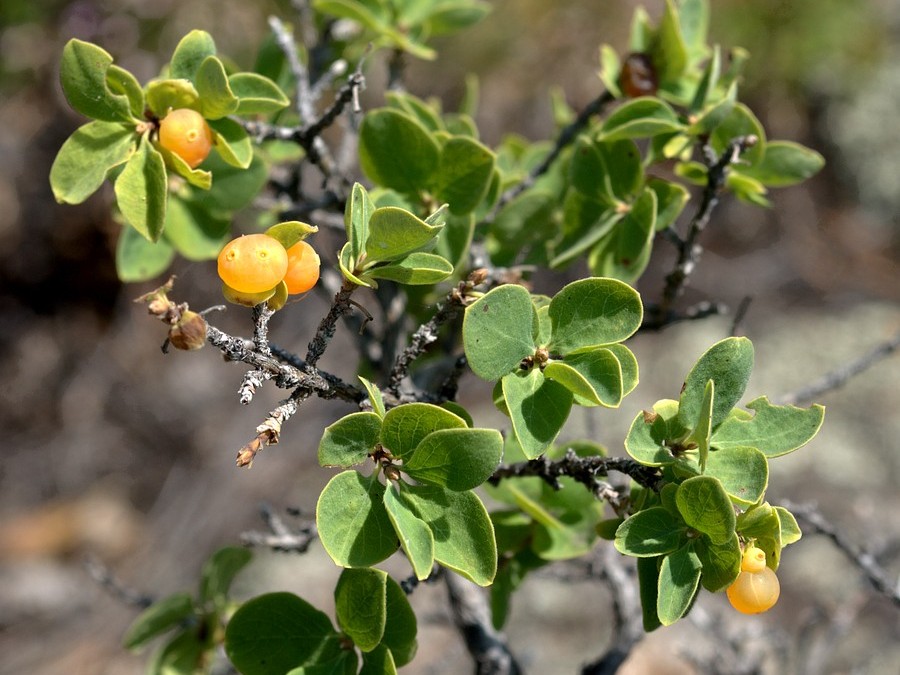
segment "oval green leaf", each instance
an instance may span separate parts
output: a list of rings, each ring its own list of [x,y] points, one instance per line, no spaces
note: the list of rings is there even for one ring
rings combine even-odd
[[[423,440],[432,433],[441,429],[467,429],[466,422],[455,414],[438,406],[425,403],[411,403],[394,407],[385,414],[382,425],[381,444],[396,458],[407,460]]]
[[[406,456],[402,470],[418,482],[439,485],[455,491],[469,490],[479,486],[490,477],[499,464],[503,453],[503,439],[499,431],[491,429],[480,429],[460,428],[438,430],[426,436],[410,455]]]
[[[130,103],[128,96],[111,92],[107,79],[107,73],[114,60],[106,51],[94,44],[71,38],[64,47],[60,67],[60,78],[63,91],[72,108],[89,118],[110,122],[125,122],[132,119]]]
[[[671,625],[684,616],[690,607],[698,588],[702,568],[700,559],[688,543],[681,548],[665,557],[660,568],[657,604],[657,612],[660,622],[665,626]]]
[[[148,136],[144,136],[139,144],[136,152],[131,156],[115,183],[115,192],[118,206],[127,222],[149,241],[156,242],[164,229],[167,197],[167,175],[162,155],[149,143]]]
[[[303,665],[319,653],[328,642],[339,638],[328,616],[297,596],[286,592],[278,592],[261,595],[246,602],[238,609],[228,622],[225,633],[225,650],[229,659],[242,675],[283,675],[294,668]]]
[[[349,467],[364,462],[379,440],[382,423],[380,416],[372,412],[357,412],[346,416],[325,428],[318,450],[318,459],[321,466],[330,466]]]
[[[512,372],[502,378],[502,391],[511,419],[515,435],[521,446],[523,452],[528,459],[536,458],[545,451],[556,438],[568,417],[573,400],[573,393],[557,382],[546,378],[539,369],[535,368],[527,372]]]
[[[433,185],[440,163],[440,146],[420,122],[397,110],[384,108],[369,112],[364,118],[359,131],[359,147],[360,165],[368,178],[379,185],[407,193],[417,193]]]
[[[517,285],[502,285],[492,290],[466,308],[463,325],[463,344],[469,366],[479,377],[488,380],[496,380],[515,369],[523,358],[535,352],[533,333],[536,316],[531,297],[527,290]]]
[[[335,589],[335,606],[338,625],[361,651],[366,652],[372,651],[381,641],[385,629],[386,615],[386,584],[387,574],[380,570],[368,568],[366,569],[346,569],[342,572]]]
[[[715,478],[708,476],[698,476],[688,479],[679,485],[676,495],[676,504],[679,512],[688,526],[707,536],[715,544],[721,544],[730,540],[735,531],[736,521],[734,508],[721,482]]]
[[[615,533],[614,545],[617,550],[626,555],[637,557],[654,557],[674,552],[683,543],[685,535],[684,524],[678,521],[674,515],[663,507],[651,507],[632,515],[620,524]]]
[[[399,492],[402,488],[400,483],[395,482],[384,493],[384,505],[400,541],[400,545],[409,560],[417,579],[424,580],[431,574],[434,562],[434,536],[429,526],[414,513],[407,503],[399,497]]]
[[[132,126],[109,122],[96,121],[80,126],[65,142],[54,160],[50,173],[50,183],[55,198],[59,203],[79,204],[83,202],[101,186],[111,169],[127,161],[135,151],[139,138]]]
[[[749,339],[742,337],[729,337],[713,345],[702,355],[686,378],[680,399],[679,421],[688,428],[694,428],[697,424],[705,396],[706,383],[712,379],[715,383],[715,400],[712,411],[712,428],[715,429],[727,416],[742,397],[750,377],[754,361],[754,353],[753,346]]]
[[[377,480],[377,476],[365,477],[351,469],[333,477],[320,494],[316,509],[316,520],[321,542],[333,561],[342,567],[365,567],[373,565],[387,558],[397,550],[398,540],[383,504],[384,486]]]
[[[603,278],[589,278],[573,282],[565,286],[551,301],[549,312],[552,325],[552,339],[549,347],[551,351],[565,355],[623,341],[637,331],[642,321],[643,307],[638,292],[619,280]]]

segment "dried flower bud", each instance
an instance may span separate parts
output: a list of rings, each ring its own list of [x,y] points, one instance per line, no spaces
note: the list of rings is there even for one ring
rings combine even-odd
[[[626,57],[621,70],[618,83],[625,96],[633,98],[655,94],[658,88],[658,78],[650,56],[643,53],[631,53]]]
[[[207,324],[205,320],[202,316],[195,312],[189,310],[184,312],[180,320],[169,331],[169,341],[172,346],[178,349],[185,350],[194,350],[202,348],[206,342]]]

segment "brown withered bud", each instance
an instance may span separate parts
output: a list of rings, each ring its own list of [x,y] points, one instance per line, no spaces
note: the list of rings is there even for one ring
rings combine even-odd
[[[468,277],[468,281],[472,286],[476,286],[484,282],[487,278],[489,274],[488,270],[484,268],[478,268],[480,269],[473,270]]]
[[[186,350],[196,350],[202,348],[206,342],[207,328],[207,323],[203,317],[195,312],[188,310],[183,313],[181,318],[175,325],[170,328],[168,336],[170,344],[177,349]]]
[[[658,89],[658,78],[652,60],[648,54],[635,52],[630,54],[625,59],[619,77],[618,83],[624,95],[630,98],[653,95]]]

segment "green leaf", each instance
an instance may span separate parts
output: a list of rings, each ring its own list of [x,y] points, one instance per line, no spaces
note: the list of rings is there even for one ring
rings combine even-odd
[[[754,352],[752,343],[747,338],[729,337],[715,344],[704,353],[693,367],[686,379],[681,393],[678,417],[681,423],[689,428],[693,428],[697,423],[705,395],[706,383],[710,380],[715,381],[715,400],[712,413],[712,424],[713,430],[721,423],[740,400],[748,383],[754,362]]]
[[[406,457],[402,470],[418,482],[442,486],[454,491],[470,490],[480,485],[490,477],[499,464],[503,453],[503,438],[498,431],[491,429],[465,429],[444,429],[435,431],[425,437],[411,454]]]
[[[216,47],[212,36],[204,30],[192,30],[180,40],[173,53],[169,66],[169,70],[171,78],[194,80],[196,74],[201,65],[208,57],[216,55]]]
[[[164,118],[170,110],[187,108],[200,112],[200,98],[192,82],[186,79],[167,79],[163,80],[154,80],[148,83],[146,89],[147,104],[153,112],[160,118]]]
[[[554,246],[554,254],[549,263],[551,267],[561,267],[571,262],[577,257],[609,236],[616,224],[620,222],[625,214],[607,206],[601,202],[583,195],[575,190],[569,190],[564,198],[563,207],[563,221],[564,235],[562,240]]]
[[[226,163],[238,168],[245,169],[249,167],[254,155],[252,143],[247,133],[238,123],[231,119],[210,119],[209,124],[213,132],[216,150]]]
[[[63,49],[60,70],[60,78],[63,91],[72,108],[89,118],[110,122],[126,122],[132,119],[129,96],[114,93],[110,90],[107,78],[107,73],[113,61],[112,57],[103,49],[94,44],[71,38]]]
[[[781,534],[781,542],[784,547],[796,542],[802,537],[802,533],[798,524],[793,514],[783,507],[777,506],[774,509],[779,519]]]
[[[369,400],[372,406],[374,413],[382,419],[385,415],[386,411],[383,397],[381,392],[376,385],[365,378],[361,376],[357,376],[365,388],[368,394]]]
[[[230,239],[230,219],[205,210],[195,202],[186,202],[173,194],[168,201],[165,222],[164,237],[181,255],[190,260],[198,261],[215,259],[223,247]]]
[[[155,243],[150,242],[146,239],[133,228],[125,226],[121,230],[116,249],[116,268],[119,279],[126,283],[146,281],[161,275],[171,264],[175,256],[175,252],[171,245],[162,240]]]
[[[609,205],[614,205],[622,201],[627,201],[640,190],[644,176],[640,151],[632,140],[625,140],[602,142],[582,135],[577,142],[571,161],[569,173],[572,186],[581,193]]]
[[[225,634],[225,651],[232,664],[243,675],[283,675],[294,668],[312,661],[329,643],[338,637],[328,616],[297,596],[286,592],[278,592],[261,595],[246,602],[236,611],[227,624]]]
[[[635,417],[625,441],[625,447],[628,454],[640,463],[650,466],[661,466],[675,461],[670,441],[683,439],[688,431],[678,420],[678,402],[670,400],[662,400],[654,404],[652,411],[643,411]]]
[[[670,85],[677,81],[683,74],[688,64],[688,53],[679,18],[679,12],[673,0],[666,0],[665,10],[654,41],[650,48],[650,52],[661,86]]]
[[[578,391],[567,385],[576,397],[575,402],[581,405],[601,405],[607,407],[618,407],[623,397],[623,384],[622,367],[618,359],[613,352],[605,348],[600,348],[566,357],[564,364],[576,372],[589,388],[588,392]],[[555,364],[549,364],[544,371],[546,376],[555,379],[553,372],[555,368],[550,367]]]
[[[377,286],[376,282],[366,279],[364,274],[354,274],[356,270],[355,265],[351,257],[351,243],[347,241],[342,248],[339,254],[338,260],[339,268],[344,278],[355,285],[373,288]]]
[[[703,109],[697,117],[696,121],[688,128],[688,133],[695,136],[703,136],[709,134],[730,115],[736,102],[737,94],[737,84],[735,81],[729,88],[725,96],[719,100]]]
[[[133,118],[138,119],[143,119],[145,108],[145,102],[143,89],[138,81],[132,73],[112,63],[107,70],[106,79],[108,87],[113,94],[126,96],[128,100]]]
[[[410,403],[397,406],[388,411],[384,417],[381,435],[381,443],[395,458],[407,460],[423,440],[433,432],[443,429],[467,429],[466,422],[455,414],[436,405],[424,403]]]
[[[764,395],[748,403],[747,407],[755,413],[752,417],[731,415],[714,431],[712,443],[713,447],[723,449],[739,446],[749,446],[758,448],[769,458],[781,456],[795,450],[809,442],[818,432],[823,422],[825,409],[820,405],[813,405],[806,409],[788,405],[782,406],[772,405]]]
[[[222,62],[217,56],[209,56],[201,62],[194,78],[194,84],[200,97],[201,113],[207,120],[215,120],[236,112],[238,105],[238,99],[230,88],[229,80]]]
[[[359,675],[396,675],[397,672],[395,663],[391,652],[385,645],[381,645],[372,651],[363,653],[363,665],[359,672]]]
[[[772,141],[767,143],[762,161],[751,167],[744,169],[744,173],[764,184],[771,187],[783,187],[797,184],[811,177],[820,171],[824,165],[825,161],[822,155],[797,143],[786,141]]]
[[[421,123],[405,114],[392,109],[379,109],[367,113],[361,125],[359,135],[359,148],[360,164],[366,176],[375,183],[406,193],[417,193],[432,184],[440,163],[440,147]]]
[[[749,447],[732,446],[726,449],[717,450],[710,453],[705,473],[719,479],[728,494],[737,505],[745,507],[758,502],[765,492],[768,481],[768,463],[764,454],[755,448]]]
[[[463,0],[456,2],[449,1],[438,3],[429,13],[427,24],[432,35],[441,35],[459,31],[482,20],[493,9],[489,3],[476,0]]]
[[[290,248],[300,241],[305,239],[310,235],[318,232],[318,227],[299,221],[282,221],[266,229],[265,234],[274,238],[280,242],[286,250]]]
[[[158,240],[163,230],[165,219],[167,191],[166,172],[162,156],[151,144],[145,135],[138,146],[137,150],[126,163],[124,169],[115,182],[115,192],[119,208],[128,223],[147,239],[154,242]]]
[[[685,445],[692,444],[697,445],[698,457],[698,462],[700,473],[705,473],[710,447],[712,412],[715,391],[714,380],[709,380],[706,385],[696,426],[689,437],[685,440]]]
[[[364,252],[369,233],[369,222],[375,209],[366,189],[360,183],[354,183],[345,211],[344,222],[348,241],[350,245],[350,254],[354,262],[359,260],[360,255]]]
[[[82,203],[101,186],[111,169],[127,161],[134,152],[139,139],[133,127],[117,123],[94,121],[81,126],[65,141],[54,161],[50,173],[50,183],[56,200],[61,203],[78,204]]]
[[[684,541],[685,533],[684,524],[678,521],[674,515],[663,507],[650,507],[631,516],[621,523],[616,531],[614,543],[616,549],[626,555],[638,557],[654,557],[670,553],[678,549]]]
[[[207,658],[205,642],[198,633],[196,627],[178,633],[155,654],[148,665],[146,672],[151,675],[189,675],[198,672],[203,666],[204,659]]]
[[[616,98],[622,98],[621,91],[618,84],[618,80],[621,70],[621,62],[617,53],[613,47],[606,43],[600,45],[600,68],[598,75],[601,81],[608,91]]]
[[[739,574],[742,555],[738,535],[734,534],[730,540],[721,544],[714,544],[703,538],[696,541],[694,548],[702,564],[701,585],[710,592],[717,592],[723,590],[733,583]]]
[[[366,270],[366,276],[377,279],[386,279],[409,285],[425,285],[432,284],[442,281],[452,274],[453,268],[449,261],[439,255],[421,252],[411,254],[391,264],[374,267]]]
[[[685,126],[680,122],[676,113],[668,104],[661,100],[653,97],[640,97],[632,100],[622,105],[605,120],[596,139],[603,141],[610,141],[624,139],[647,138],[683,130]]]
[[[521,286],[506,284],[493,289],[466,308],[463,323],[463,344],[469,366],[477,376],[487,380],[496,380],[515,369],[523,358],[534,353],[535,349],[533,330],[535,319],[535,311],[529,292]]]
[[[378,443],[382,422],[378,414],[371,412],[357,412],[346,416],[325,428],[318,450],[318,459],[321,466],[330,466],[349,467],[364,462]]]
[[[659,558],[648,558],[637,558],[637,569],[640,600],[641,598],[643,626],[645,631],[649,633],[661,626],[657,612],[657,607],[659,580]]]
[[[219,612],[224,609],[228,593],[235,576],[252,560],[252,554],[248,549],[240,547],[225,547],[215,552],[205,564],[201,572],[200,587],[200,602],[213,602]]]
[[[439,201],[448,203],[452,214],[465,214],[474,210],[486,196],[494,170],[495,154],[475,139],[459,136],[449,139],[441,148],[440,161],[436,181],[435,195]]]
[[[371,30],[378,32],[386,28],[387,14],[387,7],[379,2],[368,2],[364,3],[354,0],[314,0],[313,6],[317,11],[340,18],[350,19]]]
[[[742,136],[755,135],[758,139],[756,145],[748,148],[741,153],[741,170],[745,170],[748,163],[751,167],[761,161],[766,151],[766,138],[764,128],[752,111],[743,103],[738,102],[734,106],[730,114],[719,123],[710,136],[710,143],[717,154],[721,155],[735,138]]]
[[[774,571],[779,567],[781,550],[783,546],[781,535],[782,531],[782,523],[778,512],[767,502],[750,507],[737,518],[737,530],[744,540],[753,539],[756,546],[764,551],[766,555],[766,565]]]
[[[153,143],[154,148],[161,156],[164,160],[164,165],[177,174],[184,178],[192,186],[197,187],[205,191],[209,189],[212,181],[212,177],[210,172],[199,168],[193,169],[178,155],[168,150],[158,143]]]
[[[401,482],[401,498],[406,501],[419,518],[426,522],[434,535],[434,550],[435,560],[479,585],[486,586],[491,583],[496,573],[497,563],[497,553],[493,527],[485,507],[475,493],[470,491],[456,492],[436,486],[404,486]]]
[[[388,576],[386,582],[386,623],[382,642],[390,651],[397,666],[401,667],[411,661],[415,655],[417,648],[417,621],[406,595],[398,583]]]
[[[204,162],[203,166],[216,178],[209,190],[204,190],[202,194],[193,192],[193,198],[201,203],[210,210],[236,211],[250,205],[259,194],[268,180],[268,167],[260,157],[254,154],[249,167],[244,169],[226,163],[218,153],[211,153]]]
[[[653,177],[647,181],[647,186],[656,193],[657,201],[656,230],[661,231],[672,225],[681,213],[691,197],[688,191],[683,185]]]
[[[367,567],[382,561],[395,552],[398,546],[397,537],[383,504],[385,486],[379,482],[376,475],[365,477],[354,470],[342,472],[331,479],[319,496],[316,511],[316,520],[320,539],[325,549],[336,564],[345,567]]]
[[[123,644],[126,649],[134,650],[141,647],[154,638],[161,634],[179,626],[194,614],[194,606],[192,597],[186,593],[179,593],[167,597],[155,603],[143,611],[134,621],[128,629],[123,639]]]
[[[335,589],[335,607],[338,624],[360,650],[366,652],[372,651],[381,641],[385,629],[386,613],[386,584],[387,574],[380,570],[368,568],[366,569],[346,569],[342,572]]]
[[[629,348],[621,344],[613,344],[604,347],[614,354],[620,363],[622,379],[622,397],[626,396],[634,390],[639,382],[639,369],[638,362],[636,358]]]
[[[567,388],[557,382],[546,378],[539,369],[535,368],[527,372],[512,372],[502,378],[502,390],[510,415],[515,435],[528,459],[536,458],[546,450],[558,435],[568,416],[574,396]]]
[[[356,651],[351,649],[343,649],[339,643],[334,641],[328,644],[329,652],[321,657],[323,659],[306,666],[302,666],[291,670],[285,675],[357,675],[359,668],[359,658]],[[329,658],[333,652],[337,653],[337,657]],[[332,644],[338,645],[331,649]]]
[[[660,568],[657,605],[657,614],[662,625],[666,626],[671,625],[686,614],[696,593],[701,575],[701,562],[689,543],[665,557]]]
[[[428,104],[417,97],[403,91],[389,91],[384,94],[389,107],[402,111],[416,119],[430,132],[446,131],[436,106]]]
[[[630,210],[612,231],[612,235],[604,240],[591,254],[589,264],[594,274],[612,277],[628,283],[634,283],[644,272],[649,262],[656,228],[656,193],[647,187],[632,205]]]
[[[290,104],[290,100],[277,84],[265,76],[255,73],[246,72],[231,74],[228,79],[231,90],[238,99],[238,104],[234,114],[242,116],[261,114],[270,114],[278,112]]]
[[[573,282],[565,286],[551,301],[549,313],[553,328],[552,339],[548,349],[565,355],[622,341],[636,332],[642,322],[643,310],[639,294],[632,288],[619,280],[600,278],[589,278]]]
[[[399,497],[397,483],[393,483],[384,493],[384,505],[400,541],[400,545],[407,557],[417,578],[422,581],[431,574],[434,562],[434,536],[428,525],[418,517],[408,504]]]
[[[718,479],[707,476],[697,476],[686,480],[679,486],[676,495],[676,502],[679,512],[688,526],[704,534],[715,544],[720,544],[730,540],[735,531],[736,523],[734,509],[724,488]]]
[[[369,234],[365,246],[367,264],[379,261],[398,260],[412,253],[434,244],[441,227],[430,225],[406,210],[398,207],[388,206],[375,209],[369,221]]]

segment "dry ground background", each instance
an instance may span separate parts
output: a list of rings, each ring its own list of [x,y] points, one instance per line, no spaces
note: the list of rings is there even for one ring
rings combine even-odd
[[[257,506],[296,507],[309,514],[330,473],[317,467],[313,455],[322,427],[347,409],[313,400],[289,425],[282,445],[266,450],[250,471],[235,469],[233,456],[279,396],[267,388],[248,409],[235,400],[241,369],[225,366],[213,351],[160,355],[161,328],[130,301],[150,286],[120,286],[111,263],[117,227],[108,217],[109,190],[77,208],[55,205],[46,180],[53,154],[80,120],[67,109],[57,85],[56,66],[62,45],[72,35],[101,43],[144,80],[154,74],[181,35],[197,26],[213,32],[221,50],[247,64],[272,12],[291,18],[289,2],[90,0],[76,2],[5,0],[0,7],[0,434],[0,675],[127,675],[140,672],[146,656],[123,653],[118,642],[135,613],[93,583],[84,570],[85,555],[95,556],[135,589],[158,596],[191,587],[205,557],[259,524]],[[715,3],[714,40],[751,50],[747,95],[773,137],[797,139],[826,153],[830,166],[806,186],[775,192],[775,209],[765,212],[725,200],[704,242],[709,246],[684,302],[712,298],[736,307],[746,294],[754,298],[742,330],[756,343],[758,365],[748,395],[791,392],[900,331],[900,116],[900,10],[890,2],[734,1]],[[536,138],[549,130],[548,87],[559,85],[576,108],[596,95],[597,45],[603,40],[623,49],[632,2],[502,0],[484,25],[440,45],[441,61],[411,67],[411,91],[454,101],[467,70],[482,74],[482,136],[491,143],[510,129]],[[884,554],[881,560],[896,578],[900,565],[900,446],[900,357],[896,356],[820,400],[829,407],[824,430],[807,449],[774,463],[768,498],[813,501],[854,540]],[[896,608],[876,595],[825,539],[809,537],[790,549],[780,572],[784,598],[770,614],[737,625],[749,634],[835,648],[806,673],[896,673],[900,660],[900,624]],[[598,583],[567,584],[547,575],[529,581],[516,601],[507,633],[530,673],[566,673],[603,651],[609,630],[609,598]],[[622,411],[575,420],[572,436],[590,433],[619,453],[627,418],[658,398],[674,395],[693,359],[730,329],[729,316],[634,339],[643,380]],[[262,553],[237,582],[239,595],[289,588],[327,610],[337,571],[318,546],[303,558]],[[441,586],[419,588],[412,598],[420,616],[420,656],[408,673],[470,672],[463,645],[449,625]],[[708,654],[713,647],[695,622],[651,635],[626,668],[630,673],[699,673],[684,653]],[[274,333],[285,347],[302,348],[327,304],[315,296],[272,322]],[[213,266],[178,266],[179,286],[194,308],[218,303]],[[341,334],[321,366],[351,377]],[[703,597],[698,618],[734,620],[721,597]],[[246,315],[232,310],[215,321],[228,331],[247,333]],[[477,407],[487,396],[470,376],[463,381],[463,401]],[[660,289],[660,274],[649,274],[639,288],[651,301]],[[476,408],[480,423],[501,422],[488,406]],[[377,105],[378,66],[371,72],[370,105]],[[770,665],[772,674],[801,670],[784,662]],[[662,242],[657,267],[664,270],[669,253]]]

